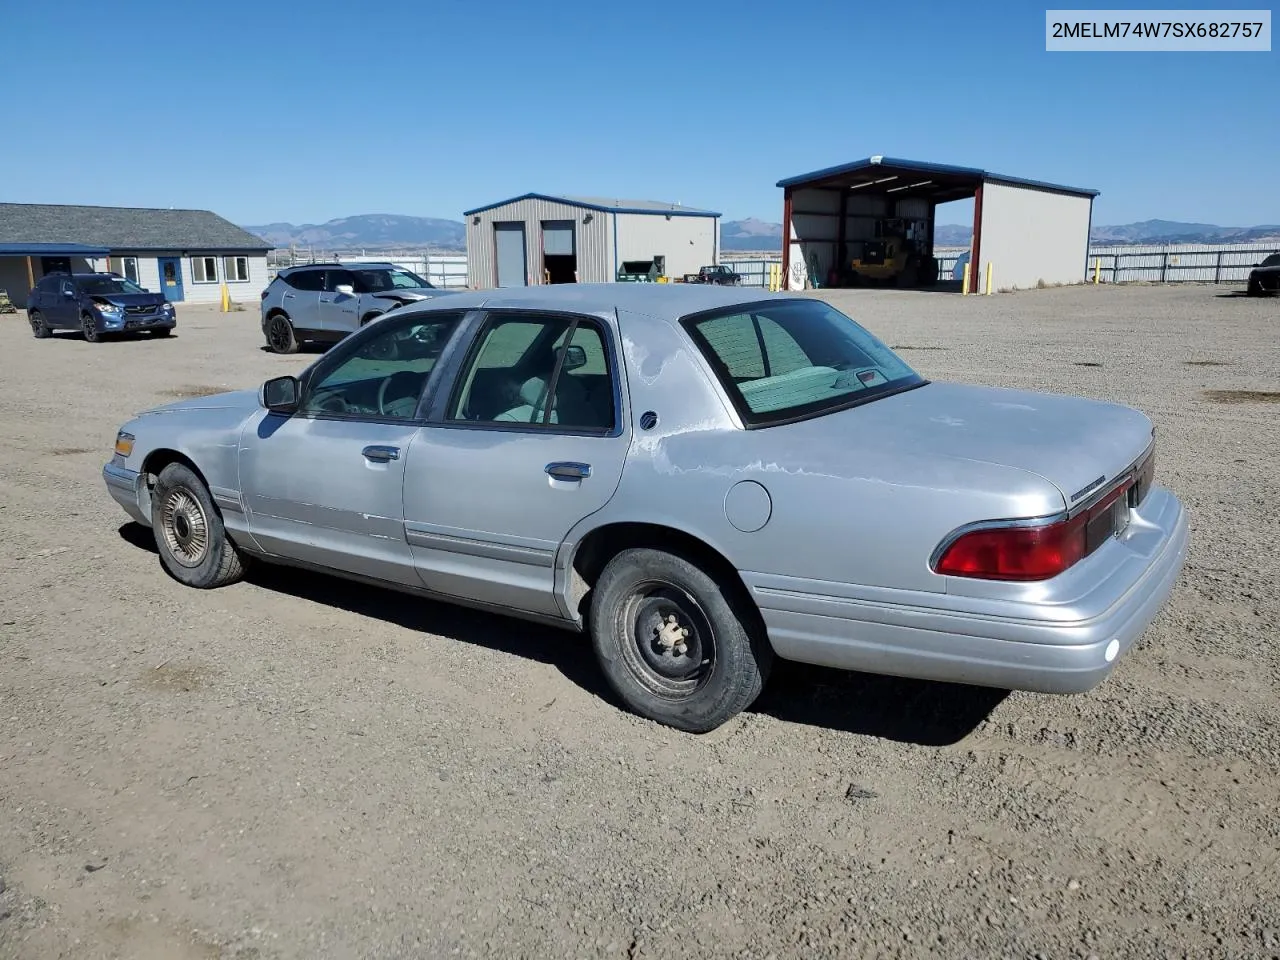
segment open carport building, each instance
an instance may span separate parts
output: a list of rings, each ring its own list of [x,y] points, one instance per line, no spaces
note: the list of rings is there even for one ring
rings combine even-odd
[[[610,282],[622,275],[633,278],[677,277],[718,261],[719,213],[660,201],[529,194],[465,211],[469,287],[478,288],[581,282]]]
[[[938,204],[974,198],[968,280],[972,290],[983,289],[988,263],[996,289],[1079,282],[1085,280],[1093,201],[1099,191],[997,174],[982,169],[876,156],[778,181],[784,192],[783,231],[783,270],[787,288],[857,284],[868,279],[892,282],[900,286],[929,286],[938,278],[934,250],[934,221]]]

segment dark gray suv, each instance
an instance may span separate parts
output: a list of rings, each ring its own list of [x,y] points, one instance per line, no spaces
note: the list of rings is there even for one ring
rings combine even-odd
[[[417,274],[391,263],[351,263],[347,264],[313,264],[283,268],[261,294],[261,325],[268,346],[277,353],[293,353],[303,341],[337,342],[375,318],[399,306],[452,292],[434,287]]]

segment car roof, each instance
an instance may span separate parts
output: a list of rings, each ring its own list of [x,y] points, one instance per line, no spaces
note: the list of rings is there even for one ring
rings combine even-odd
[[[674,321],[688,314],[768,300],[795,300],[804,298],[783,293],[771,293],[760,288],[694,284],[672,284],[615,282],[604,283],[540,285],[451,292],[446,296],[436,297],[413,309],[503,308],[511,309],[560,310],[604,316],[610,316],[617,310]]]
[[[317,269],[349,269],[372,268],[385,268],[400,269],[397,265],[390,262],[368,262],[350,263],[334,262],[332,263],[320,263],[296,265],[283,268],[278,272],[282,274]]]

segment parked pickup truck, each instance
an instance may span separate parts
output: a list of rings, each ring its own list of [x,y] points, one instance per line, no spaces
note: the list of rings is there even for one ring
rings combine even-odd
[[[725,285],[738,285],[741,279],[740,275],[734,272],[724,265],[710,265],[701,267],[698,273],[685,275],[683,280],[687,283],[701,283]]]

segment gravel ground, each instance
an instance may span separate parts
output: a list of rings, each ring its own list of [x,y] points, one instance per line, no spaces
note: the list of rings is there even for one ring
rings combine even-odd
[[[1230,403],[1205,391],[1280,391],[1280,302],[1245,299],[1218,287],[1054,289],[970,298],[941,293],[834,291],[829,295],[931,377],[1070,392],[1137,405],[1159,424],[1158,481],[1174,488],[1191,510],[1192,554],[1170,604],[1106,683],[1087,695],[1056,699],[783,666],[754,709],[707,737],[687,736],[621,712],[609,699],[585,644],[566,634],[321,578],[274,572],[217,592],[188,590],[163,574],[148,534],[128,525],[99,479],[118,424],[139,409],[192,392],[251,386],[310,360],[264,353],[255,313],[184,306],[175,338],[89,345],[72,336],[33,340],[21,314],[0,319],[0,958],[553,957],[1280,957],[1280,654],[1276,651],[1280,409],[1263,394]]]

